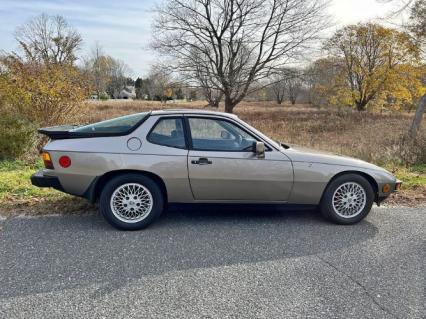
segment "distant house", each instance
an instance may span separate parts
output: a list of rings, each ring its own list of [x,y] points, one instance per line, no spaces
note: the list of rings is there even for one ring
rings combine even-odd
[[[125,86],[118,95],[118,97],[116,98],[123,99],[134,99],[136,98],[136,94],[135,87],[133,86]]]

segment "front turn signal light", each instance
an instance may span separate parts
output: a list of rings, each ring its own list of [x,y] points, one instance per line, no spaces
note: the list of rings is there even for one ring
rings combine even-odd
[[[382,188],[382,192],[385,193],[389,193],[391,189],[391,188],[390,184],[385,184]]]
[[[43,153],[42,151],[42,157],[44,164],[45,168],[50,169],[54,169],[53,163],[51,157],[49,153],[44,151]]]

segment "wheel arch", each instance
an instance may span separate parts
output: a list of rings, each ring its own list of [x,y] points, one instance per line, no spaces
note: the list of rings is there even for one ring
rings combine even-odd
[[[87,198],[91,203],[95,203],[99,198],[103,187],[108,181],[117,176],[125,174],[137,174],[149,177],[158,184],[163,195],[165,203],[167,203],[168,199],[167,189],[165,184],[162,178],[156,174],[148,171],[137,170],[127,169],[121,170],[116,170],[108,172],[102,175],[95,178],[95,179],[84,194],[83,197]]]
[[[321,201],[327,189],[332,182],[339,177],[345,175],[352,174],[359,175],[363,177],[369,182],[372,187],[374,191],[375,197],[375,201],[379,200],[378,199],[378,197],[379,187],[377,181],[370,175],[369,174],[362,171],[354,170],[345,170],[347,171],[342,171],[334,175],[329,181],[324,189],[322,194],[321,197]]]

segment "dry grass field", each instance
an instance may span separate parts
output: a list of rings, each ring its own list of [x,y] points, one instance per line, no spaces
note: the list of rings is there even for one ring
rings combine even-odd
[[[355,157],[384,166],[404,181],[403,190],[389,199],[386,205],[409,205],[414,206],[426,204],[426,162],[406,167],[401,165],[399,153],[405,148],[400,142],[400,136],[407,130],[413,115],[401,113],[386,114],[372,113],[361,113],[354,111],[321,110],[305,105],[291,106],[287,105],[279,106],[273,103],[245,102],[236,107],[235,112],[239,117],[269,136],[286,143],[300,145],[316,149]],[[33,165],[10,163],[0,163],[0,215],[66,213],[93,210],[85,201],[50,189],[39,189],[30,185],[29,177],[38,168]],[[90,123],[127,114],[165,108],[194,108],[205,109],[205,102],[171,103],[164,105],[158,102],[146,101],[109,100],[111,101],[89,101],[83,107],[78,123]],[[426,136],[426,129],[419,135]]]

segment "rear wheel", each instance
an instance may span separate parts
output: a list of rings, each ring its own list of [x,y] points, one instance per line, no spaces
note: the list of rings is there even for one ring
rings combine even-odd
[[[354,174],[346,174],[338,177],[329,184],[323,195],[320,205],[320,209],[323,216],[329,220],[339,224],[353,224],[358,222],[365,218],[370,211],[374,200],[374,191],[370,183],[362,176]]]
[[[100,198],[100,211],[107,221],[113,226],[119,229],[126,230],[136,230],[144,228],[154,221],[162,212],[164,208],[164,200],[163,195],[158,185],[151,179],[145,176],[136,174],[124,174],[111,179],[105,186],[102,191]]]

